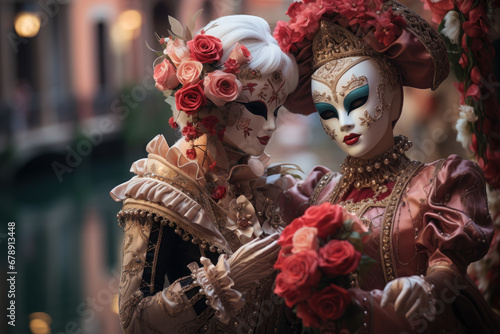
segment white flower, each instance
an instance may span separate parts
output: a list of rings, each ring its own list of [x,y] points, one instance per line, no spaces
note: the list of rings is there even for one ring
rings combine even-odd
[[[475,113],[473,107],[466,105],[460,105],[459,108],[459,112],[460,118],[462,118],[472,123],[476,122],[478,120],[478,116]]]
[[[465,105],[460,105],[459,109],[460,111],[459,113],[460,117],[457,121],[455,127],[457,131],[457,141],[461,143],[465,150],[469,148],[471,140],[471,134],[469,126],[469,123],[473,123],[477,121],[479,117],[475,113],[473,107]]]
[[[460,36],[460,24],[459,13],[453,10],[447,13],[444,18],[444,26],[442,30],[441,31],[442,34],[448,38],[451,42],[451,43],[456,44],[458,45]]]

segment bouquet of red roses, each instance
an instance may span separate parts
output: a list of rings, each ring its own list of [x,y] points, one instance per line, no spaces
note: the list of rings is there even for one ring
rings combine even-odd
[[[370,264],[374,262],[371,258],[363,254],[363,239],[368,238],[368,230],[359,219],[340,206],[325,203],[319,206],[312,206],[305,211],[304,215],[296,219],[284,229],[278,241],[282,248],[279,254],[275,267],[281,271],[276,278],[275,293],[284,298],[287,306],[293,309],[306,327],[317,328],[348,328],[353,333],[362,322],[362,315],[361,308],[352,303],[350,295],[347,290],[357,278],[367,271]]]

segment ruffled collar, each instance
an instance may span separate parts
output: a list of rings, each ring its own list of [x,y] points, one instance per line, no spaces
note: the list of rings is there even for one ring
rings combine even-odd
[[[371,188],[375,191],[380,190],[385,184],[396,180],[397,178],[410,162],[404,153],[411,148],[412,144],[407,137],[401,135],[394,137],[395,143],[392,147],[375,157],[370,159],[364,159],[347,156],[341,167],[344,176],[342,181],[345,187],[353,185],[356,189]]]

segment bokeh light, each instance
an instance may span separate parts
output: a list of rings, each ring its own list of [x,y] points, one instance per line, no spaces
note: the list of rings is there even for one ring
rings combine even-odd
[[[47,334],[51,333],[50,326],[52,319],[49,314],[42,312],[36,312],[31,314],[30,313],[29,319],[30,318],[29,326],[31,333],[36,334]]]
[[[35,37],[38,33],[40,29],[41,25],[41,21],[39,16],[33,13],[27,12],[21,12],[14,18],[14,24],[15,30],[18,35],[22,37],[29,38]]]

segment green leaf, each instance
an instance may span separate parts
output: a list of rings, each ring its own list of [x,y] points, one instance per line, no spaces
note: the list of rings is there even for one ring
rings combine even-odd
[[[364,254],[362,254],[360,261],[360,262],[356,271],[360,280],[368,273],[371,267],[374,263],[378,262],[376,261],[370,257]]]
[[[171,28],[172,33],[173,31],[173,35],[182,36],[181,40],[182,39],[184,39],[184,28],[180,22],[176,19],[170,16],[168,16],[168,18]]]
[[[351,219],[349,219],[345,221],[343,225],[345,230],[347,231],[351,231],[354,221]]]

